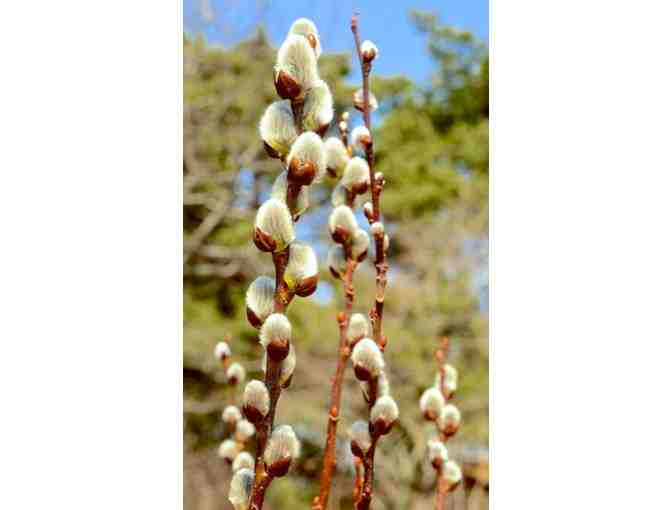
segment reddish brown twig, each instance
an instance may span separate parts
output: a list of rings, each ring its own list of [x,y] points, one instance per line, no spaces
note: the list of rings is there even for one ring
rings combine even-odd
[[[380,221],[380,196],[385,182],[381,174],[376,179],[374,152],[374,139],[370,119],[369,88],[369,79],[371,68],[371,62],[366,62],[362,55],[357,16],[352,16],[351,27],[354,37],[356,50],[360,64],[362,74],[363,108],[362,112],[364,123],[370,134],[371,140],[366,146],[366,159],[369,167],[370,185],[372,204],[372,215],[368,217],[370,224]],[[387,280],[386,276],[388,268],[385,251],[384,234],[375,239],[376,253],[375,261],[376,275],[376,287],[375,306],[369,311],[372,322],[374,339],[383,351],[387,342],[382,327],[383,322],[384,296]]]
[[[357,502],[360,499],[364,481],[363,478],[363,463],[360,457],[354,457],[355,479],[355,485],[353,491],[353,501]]]
[[[273,479],[266,473],[263,461],[263,456],[270,433],[274,425],[274,419],[276,407],[282,389],[279,383],[282,367],[282,362],[276,362],[267,356],[265,383],[270,395],[270,409],[268,414],[262,422],[256,425],[256,432],[257,442],[255,460],[255,480],[249,506],[249,510],[262,510],[265,492]],[[280,251],[272,253],[272,258],[275,268],[276,281],[274,311],[283,314],[294,296],[284,279],[284,275],[289,259],[289,247]]]
[[[355,14],[351,20],[351,28],[353,33],[355,46],[362,74],[362,81],[363,103],[361,109],[365,126],[369,132],[370,140],[365,146],[366,159],[369,167],[370,186],[372,203],[372,211],[366,214],[368,220],[371,225],[380,221],[380,196],[385,183],[382,174],[375,173],[374,141],[370,117],[371,112],[370,103],[369,78],[372,65],[372,59],[363,57],[359,32],[358,20]],[[376,283],[375,302],[369,313],[372,322],[373,338],[383,352],[388,341],[383,332],[383,318],[385,290],[387,282],[386,276],[388,268],[386,261],[386,236],[384,230],[374,235],[375,252]],[[356,510],[368,510],[372,497],[374,474],[375,449],[380,436],[369,420],[369,428],[372,440],[371,446],[362,460],[364,468],[364,480],[359,499],[356,502]],[[368,386],[368,395],[369,415],[377,397],[377,381],[371,381]]]
[[[359,500],[357,500],[355,506],[356,510],[368,510],[370,506],[372,498],[374,475],[374,467],[375,453],[377,442],[380,436],[376,434],[372,434],[372,439],[370,447],[362,460],[364,468],[364,481]]]
[[[339,313],[337,317],[340,337],[339,341],[337,365],[332,381],[326,441],[320,483],[320,494],[314,498],[312,509],[317,510],[323,510],[327,505],[335,464],[335,452],[337,427],[340,414],[342,387],[347,361],[350,356],[350,348],[348,344],[347,331],[354,301],[354,290],[352,284],[352,280],[357,264],[353,259],[350,247],[346,244],[344,248],[346,252],[347,264],[345,274],[343,278],[344,300],[345,311]]]
[[[375,429],[369,420],[369,430],[371,437],[371,446],[362,459],[361,459],[364,471],[364,479],[360,492],[359,499],[355,500],[355,506],[356,510],[368,510],[371,503],[373,490],[375,450],[378,442],[381,436]],[[376,378],[367,383],[367,396],[368,412],[370,417],[371,410],[377,399],[378,393],[378,379]]]
[[[250,498],[249,510],[262,510],[266,491],[270,484],[273,478],[265,472],[262,472],[261,476],[257,482],[255,477],[255,485],[254,489]]]

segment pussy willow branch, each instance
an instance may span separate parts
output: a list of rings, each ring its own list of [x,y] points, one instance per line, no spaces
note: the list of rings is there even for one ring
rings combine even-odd
[[[353,258],[350,244],[345,244],[344,248],[347,262],[345,273],[343,277],[344,303],[345,311],[338,314],[339,335],[339,343],[336,369],[332,380],[326,440],[320,484],[320,491],[313,504],[313,510],[321,510],[326,508],[330,491],[335,463],[335,452],[337,427],[340,414],[342,387],[347,361],[350,356],[350,348],[348,344],[347,332],[354,300],[354,289],[352,285],[353,274],[358,264]]]
[[[353,16],[351,20],[351,28],[353,33],[356,50],[361,68],[363,84],[362,89],[364,102],[362,111],[364,123],[370,134],[372,140],[366,146],[366,159],[369,166],[369,171],[373,213],[369,219],[370,225],[380,220],[380,196],[384,183],[383,179],[375,179],[374,142],[370,119],[369,88],[369,77],[371,69],[371,62],[365,62],[362,55],[357,16]],[[384,235],[374,237],[376,249],[375,261],[376,273],[376,289],[375,304],[370,313],[373,325],[373,336],[380,349],[384,350],[386,342],[382,329],[384,302],[384,293],[387,282],[386,278],[387,266],[385,258]],[[369,422],[369,427],[372,438],[371,446],[364,456],[363,461],[365,473],[363,486],[360,498],[356,503],[356,510],[369,510],[372,496],[374,474],[375,450],[379,437]],[[371,381],[369,385],[369,413],[376,399],[377,381]]]
[[[447,402],[453,396],[448,394],[444,387],[445,379],[445,360],[447,359],[449,348],[449,339],[445,337],[441,339],[441,344],[434,354],[437,362],[440,376],[440,390]],[[442,470],[443,466],[442,464],[436,469],[437,475],[437,480],[435,490],[434,510],[444,510],[446,501],[450,486],[448,482],[442,478]],[[434,421],[438,433],[443,442],[449,439],[440,428],[438,424],[438,420]]]
[[[263,456],[268,440],[269,435],[273,429],[276,409],[282,389],[279,383],[282,370],[282,362],[277,362],[267,356],[265,383],[270,395],[270,406],[268,414],[264,420],[256,426],[257,442],[255,461],[255,476],[254,485],[250,499],[249,510],[262,510],[264,501],[265,493],[273,478],[266,473],[263,461]],[[294,295],[285,280],[284,276],[289,260],[289,245],[285,249],[272,253],[272,258],[275,268],[275,283],[274,312],[284,314]],[[289,180],[287,186],[286,203],[292,215],[296,207],[296,203],[301,187]],[[303,133],[303,99],[291,102],[295,126],[298,134]]]
[[[362,113],[365,126],[369,131],[372,140],[366,147],[366,159],[369,166],[370,185],[373,210],[372,217],[368,219],[371,224],[380,220],[380,196],[384,183],[384,179],[375,179],[374,141],[370,118],[369,89],[369,77],[371,69],[371,62],[365,62],[362,55],[357,16],[353,16],[351,20],[351,27],[354,37],[356,50],[360,64],[363,84],[362,88],[364,104]],[[373,325],[373,338],[383,351],[387,342],[382,330],[384,303],[384,295],[387,282],[386,275],[388,268],[386,261],[383,236],[375,241],[376,249],[375,265],[376,269],[376,288],[375,305],[370,314]]]

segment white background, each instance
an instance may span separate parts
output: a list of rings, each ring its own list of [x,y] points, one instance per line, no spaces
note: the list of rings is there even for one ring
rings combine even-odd
[[[181,6],[159,0],[150,2],[10,2],[3,6],[0,117],[2,247],[0,251],[0,407],[0,508],[163,509],[181,507]],[[492,6],[491,117],[492,220],[491,253],[492,503],[496,509],[669,508],[671,324],[670,320],[672,187],[669,7],[663,2],[511,1]]]

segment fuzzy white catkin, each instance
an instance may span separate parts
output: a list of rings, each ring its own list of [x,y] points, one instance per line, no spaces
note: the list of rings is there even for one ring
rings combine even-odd
[[[353,423],[349,430],[349,434],[351,441],[355,443],[360,449],[364,454],[368,451],[371,446],[371,439],[369,431],[369,427],[367,423],[361,420],[358,420]]]
[[[282,250],[295,239],[294,224],[290,212],[285,203],[274,198],[271,198],[263,203],[256,215],[255,226],[274,240],[277,244],[276,251]]]
[[[280,201],[286,204],[287,186],[287,171],[283,171],[278,175],[273,184],[271,191],[271,197]],[[295,212],[299,215],[303,214],[309,207],[309,186],[301,186],[296,202],[296,207]]]
[[[462,479],[462,472],[460,467],[455,461],[449,460],[443,463],[441,471],[441,477],[452,485],[459,483]]]
[[[282,155],[286,155],[289,151],[291,146],[297,138],[297,133],[289,100],[283,100],[271,103],[266,109],[260,120],[259,127],[259,133],[262,140],[276,151]]]
[[[242,417],[240,410],[234,405],[229,405],[222,411],[222,419],[225,423],[232,424],[238,422]]]
[[[280,313],[274,313],[268,317],[260,329],[259,338],[261,345],[266,349],[274,337],[279,337],[285,339],[291,340],[291,325],[286,316]]]
[[[278,52],[276,68],[276,72],[284,71],[290,75],[294,80],[298,82],[304,91],[308,90],[318,82],[319,78],[317,64],[317,58],[307,39],[301,35],[293,34],[288,36],[282,44]]]
[[[342,227],[350,236],[352,238],[359,228],[353,212],[347,205],[340,205],[332,210],[329,219],[329,224],[330,232],[334,232],[337,226]]]
[[[252,423],[245,419],[241,419],[237,423],[235,431],[235,439],[240,442],[244,442],[253,436],[255,432],[255,428]]]
[[[241,469],[254,469],[254,459],[250,453],[246,452],[240,452],[235,458],[233,462],[232,468],[234,472],[235,472]]]
[[[437,421],[438,426],[442,430],[446,429],[449,426],[455,426],[460,424],[461,414],[458,408],[452,404],[448,403],[443,408],[441,412]]]
[[[305,132],[298,137],[292,146],[287,159],[290,163],[295,158],[299,160],[302,164],[310,162],[316,167],[316,175],[313,182],[320,182],[326,173],[326,156],[324,148],[324,144],[320,136],[312,132]]]
[[[448,364],[443,365],[444,376],[444,380],[443,391],[450,394],[455,392],[457,388],[458,379],[458,375],[457,371],[453,366]],[[441,380],[441,376],[439,372],[435,379],[435,385],[440,388]]]
[[[373,42],[369,40],[365,40],[361,45],[360,49],[361,53],[365,53],[369,52],[373,53],[374,57],[378,55],[378,49],[377,47]]]
[[[273,279],[267,276],[258,276],[247,289],[245,298],[246,306],[259,318],[262,323],[274,311],[274,305],[275,283]]]
[[[344,275],[347,268],[347,261],[342,246],[338,245],[330,247],[328,254],[328,264],[331,270],[342,277]]]
[[[377,344],[371,338],[364,338],[357,343],[354,348],[351,355],[353,364],[361,366],[367,369],[372,376],[378,376],[384,367],[384,360],[381,352]]]
[[[445,404],[444,398],[441,392],[436,387],[432,387],[425,390],[422,395],[419,402],[420,408],[423,414],[425,413],[432,412],[435,416],[439,416]]]
[[[438,461],[442,463],[448,460],[448,453],[447,449],[444,444],[439,441],[435,440],[430,440],[427,444],[427,455],[431,463]]]
[[[258,410],[262,416],[266,416],[270,409],[270,395],[264,383],[258,380],[252,380],[245,387],[243,395],[243,405]]]
[[[244,368],[241,364],[236,362],[230,365],[227,370],[226,375],[227,382],[231,383],[235,380],[236,384],[243,383],[245,381],[246,373]]]
[[[361,106],[363,109],[364,101],[364,96],[363,89],[361,88],[354,93],[353,98],[353,102],[357,105]],[[369,90],[369,111],[372,112],[378,109],[378,103],[376,98],[374,94]]]
[[[365,139],[370,139],[370,131],[363,124],[354,128],[351,135],[354,147],[362,151],[366,151],[366,148],[362,142]]]
[[[362,229],[358,229],[355,234],[353,239],[352,250],[353,257],[356,259],[363,255],[368,250],[369,244],[369,237],[366,231]]]
[[[254,473],[252,469],[244,468],[243,469],[237,470],[231,480],[228,497],[235,510],[246,510],[252,491],[254,480]]]
[[[341,181],[340,181],[343,186],[349,190],[351,190],[356,187],[362,186],[365,184],[369,184],[370,179],[368,162],[360,157],[353,157],[347,164],[344,171]]]
[[[399,410],[397,404],[391,396],[385,395],[386,396],[379,397],[372,408],[370,414],[371,422],[375,422],[380,420],[388,426],[397,421],[399,414]]]
[[[287,425],[282,425],[276,427],[273,431],[264,452],[264,462],[268,465],[284,460],[297,458],[299,454],[300,448],[299,442],[291,426]]]
[[[225,342],[222,341],[217,343],[214,349],[214,354],[215,358],[219,360],[225,357],[231,357],[231,351],[229,345]]]
[[[370,335],[371,330],[369,319],[360,313],[354,313],[350,319],[347,331],[347,338],[350,343]]]
[[[318,271],[318,265],[317,258],[313,249],[310,245],[295,240],[290,246],[289,259],[284,275],[284,279],[291,290],[300,282],[305,279],[317,275]]]
[[[313,131],[331,123],[334,114],[333,99],[331,92],[327,84],[323,80],[320,80],[307,92],[304,104],[303,117],[304,129]]]
[[[295,351],[294,346],[290,344],[290,349],[288,355],[282,362],[281,373],[278,381],[280,385],[284,385],[289,379],[293,374],[295,369],[296,363],[296,355]],[[267,355],[265,350],[262,359],[261,368],[263,373],[266,374],[267,359]]]
[[[338,175],[340,175],[344,169],[350,158],[346,148],[341,140],[336,137],[329,137],[324,143],[327,167],[332,169]]]
[[[343,185],[339,182],[334,187],[332,191],[331,200],[333,206],[336,207],[346,204],[346,193],[347,191]]]
[[[220,445],[218,449],[218,456],[223,459],[233,461],[239,450],[238,445],[232,439],[228,439],[223,441]]]
[[[314,50],[317,58],[319,58],[322,51],[320,41],[319,34],[315,25],[312,21],[306,18],[299,18],[292,24],[289,30],[288,35],[294,34],[301,35],[305,37],[312,34],[315,38],[316,42],[316,46]]]

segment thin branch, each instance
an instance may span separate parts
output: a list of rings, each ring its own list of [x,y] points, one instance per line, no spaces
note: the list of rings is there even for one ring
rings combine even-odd
[[[282,370],[282,361],[277,362],[267,356],[265,383],[270,395],[270,407],[266,418],[256,426],[257,436],[257,445],[255,463],[255,478],[249,505],[249,510],[262,510],[265,493],[274,478],[264,468],[263,456],[269,436],[273,429],[277,404],[283,389],[279,382]],[[275,268],[275,283],[274,312],[284,314],[294,295],[284,278],[285,273],[289,260],[289,245],[285,249],[272,253],[272,258]],[[301,186],[288,179],[286,203],[295,221],[299,220],[294,213]],[[299,134],[303,132],[303,100],[292,101],[292,110],[296,129]]]
[[[361,44],[357,16],[352,16],[351,27],[353,34],[357,53],[362,73],[363,107],[362,113],[365,126],[369,131],[372,140],[366,147],[366,157],[369,168],[370,184],[373,213],[369,220],[370,224],[380,221],[380,197],[384,183],[382,176],[375,178],[374,139],[370,119],[369,88],[369,77],[371,69],[371,62],[365,62],[361,50]],[[375,239],[376,253],[375,263],[376,273],[376,291],[375,304],[370,313],[373,326],[374,339],[381,349],[384,350],[386,343],[382,327],[383,323],[384,295],[387,282],[386,276],[388,268],[385,255],[384,235]]]
[[[364,471],[364,482],[360,497],[355,506],[356,510],[368,510],[370,506],[372,498],[374,475],[375,452],[379,435],[373,434],[370,448],[367,451],[363,459]]]
[[[364,480],[363,475],[363,463],[361,458],[355,456],[354,460],[355,478],[355,485],[353,491],[353,501],[357,501],[360,499],[363,487]]]
[[[323,465],[320,482],[320,492],[313,504],[313,509],[317,510],[326,509],[335,465],[335,452],[337,427],[340,414],[342,387],[347,361],[350,356],[350,349],[348,345],[347,331],[354,301],[354,290],[352,284],[353,274],[357,265],[356,261],[352,259],[351,253],[347,253],[347,263],[346,270],[343,280],[343,285],[345,301],[345,311],[338,314],[338,320],[340,336],[336,370],[331,382],[332,383],[327,430],[327,436],[323,461]]]
[[[266,491],[270,484],[273,478],[269,475],[264,472],[263,471],[257,483],[256,476],[255,479],[255,486],[250,499],[249,510],[262,510]]]
[[[366,158],[369,168],[370,185],[372,204],[372,214],[366,214],[370,224],[380,221],[380,196],[384,183],[383,175],[377,176],[375,172],[374,143],[373,131],[371,127],[370,115],[371,111],[370,104],[369,78],[371,70],[371,59],[365,59],[361,50],[361,43],[357,15],[351,18],[351,27],[362,74],[362,85],[363,99],[362,112],[364,123],[370,134],[370,142],[365,145]],[[374,339],[383,352],[387,341],[383,333],[383,327],[384,295],[387,281],[386,277],[388,266],[386,262],[385,243],[385,235],[384,230],[373,237],[376,250],[375,258],[376,278],[375,304],[369,313],[372,322]],[[377,380],[369,381],[368,390],[369,420],[369,429],[372,441],[369,449],[362,460],[364,468],[364,481],[360,496],[356,503],[356,510],[368,510],[370,506],[372,497],[374,476],[375,452],[377,443],[380,436],[370,421],[371,409],[377,399]]]

